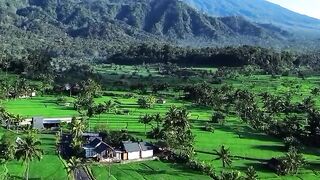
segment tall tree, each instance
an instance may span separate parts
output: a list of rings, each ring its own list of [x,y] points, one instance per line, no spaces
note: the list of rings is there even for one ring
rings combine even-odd
[[[34,160],[34,158],[35,158],[40,161],[42,157],[43,153],[43,150],[40,148],[41,142],[36,139],[33,135],[29,134],[28,135],[24,137],[17,140],[17,147],[16,154],[15,154],[17,161],[22,160],[24,165],[26,166],[25,175],[26,180],[30,179],[29,178],[29,174],[30,162]]]
[[[153,118],[154,117],[148,114],[145,115],[140,117],[139,122],[144,124],[145,126],[145,136],[147,134],[146,129],[147,129],[147,125],[151,122],[152,122]]]
[[[231,153],[229,149],[230,148],[225,148],[225,147],[223,144],[219,150],[214,150],[216,154],[217,157],[216,160],[221,160],[223,167],[224,169],[227,166],[231,166],[232,162],[232,158]]]
[[[77,169],[83,166],[82,161],[81,159],[73,156],[74,157],[71,157],[68,161],[67,166],[67,170],[68,174],[71,179],[75,179],[75,174]]]
[[[259,177],[256,171],[253,166],[249,166],[251,167],[248,167],[245,173],[246,175],[244,178],[244,180],[258,180],[259,178]]]
[[[162,130],[164,135],[164,139],[168,145],[169,148],[180,153],[180,154],[184,154],[190,157],[193,155],[194,151],[193,145],[194,141],[194,137],[191,131],[191,127],[189,119],[189,114],[186,109],[182,108],[177,108],[173,106],[169,110],[166,114],[166,115],[164,119],[163,128]]]

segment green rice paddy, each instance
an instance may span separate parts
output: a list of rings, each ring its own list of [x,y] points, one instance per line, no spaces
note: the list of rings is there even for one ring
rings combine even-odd
[[[222,145],[229,147],[234,158],[232,168],[244,172],[248,166],[254,166],[258,173],[261,179],[303,179],[312,180],[320,179],[320,149],[306,147],[304,151],[304,155],[309,165],[300,170],[296,176],[279,177],[274,173],[268,170],[261,164],[261,160],[265,160],[275,157],[282,156],[285,152],[282,141],[253,130],[240,122],[239,117],[232,115],[228,115],[226,125],[215,125],[215,133],[207,132],[200,129],[210,118],[212,111],[211,109],[195,107],[189,102],[179,100],[175,98],[176,94],[169,92],[174,95],[166,98],[167,104],[157,104],[151,109],[142,109],[137,106],[137,97],[129,98],[122,96],[127,92],[114,92],[114,96],[104,96],[95,100],[98,103],[112,99],[122,102],[118,109],[124,109],[129,110],[129,114],[122,115],[111,113],[102,114],[100,118],[97,116],[90,119],[90,126],[91,128],[99,124],[107,125],[108,129],[119,130],[127,127],[131,134],[145,139],[144,132],[144,125],[138,122],[139,117],[145,114],[159,113],[164,114],[170,106],[179,106],[186,107],[191,113],[190,117],[193,127],[193,132],[195,136],[195,144],[196,158],[201,161],[211,164],[217,172],[223,170],[221,162],[215,159],[213,152]],[[245,77],[241,76],[236,79],[231,79],[226,81],[227,84],[231,84],[238,88],[248,89],[252,92],[260,93],[263,92],[270,92],[274,94],[283,94],[289,91],[294,91],[294,101],[300,101],[304,98],[310,95],[311,89],[320,85],[320,77],[310,77],[305,79],[301,79],[294,77],[279,77],[275,78],[267,75],[254,75],[256,76]],[[193,171],[186,169],[179,165],[158,161],[145,162],[121,165],[111,165],[111,179],[128,179],[129,176],[133,179],[208,179],[208,177]],[[52,96],[45,96],[26,99],[11,100],[3,103],[8,111],[26,117],[40,116],[47,117],[67,117],[79,114],[71,107],[60,106],[55,103],[56,97]],[[32,163],[30,176],[33,178],[52,179],[63,179],[67,177],[62,163],[55,153],[54,140],[53,135],[41,135],[42,145],[46,152],[42,161]],[[93,174],[97,180],[108,178],[109,166],[93,164],[90,167]],[[21,163],[13,162],[8,165],[11,175],[22,177],[23,170]],[[316,103],[319,108],[320,103],[319,98],[317,98]],[[0,128],[0,135],[4,130]],[[152,127],[148,125],[148,130]],[[71,103],[74,100],[69,99]]]

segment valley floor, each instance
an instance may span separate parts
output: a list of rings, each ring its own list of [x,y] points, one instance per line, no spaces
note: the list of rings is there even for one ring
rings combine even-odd
[[[215,132],[206,132],[201,129],[210,118],[212,113],[212,109],[195,107],[192,103],[176,99],[178,95],[174,92],[170,92],[173,96],[167,98],[167,103],[163,104],[157,104],[153,109],[139,109],[136,98],[127,98],[122,95],[128,92],[113,91],[114,96],[105,96],[95,99],[97,103],[113,99],[121,102],[120,108],[129,110],[129,114],[123,115],[108,113],[90,119],[90,126],[91,128],[99,124],[105,124],[109,129],[118,130],[123,129],[127,127],[130,133],[140,138],[145,139],[144,130],[144,125],[138,122],[139,117],[147,113],[150,114],[159,113],[164,114],[171,105],[186,107],[191,113],[191,119],[193,127],[193,132],[195,136],[195,144],[196,158],[212,165],[217,173],[223,170],[221,162],[215,159],[214,150],[219,148],[222,145],[229,147],[234,158],[232,168],[244,172],[248,166],[254,166],[258,173],[261,179],[300,179],[315,180],[320,179],[320,149],[316,149],[307,147],[303,150],[304,156],[309,164],[305,167],[295,176],[280,177],[263,167],[262,162],[271,158],[281,156],[286,152],[281,140],[266,135],[260,132],[257,132],[240,122],[239,117],[235,115],[228,115],[226,124],[222,125],[215,125]],[[132,179],[209,179],[209,177],[190,170],[186,169],[181,165],[167,163],[159,161],[151,161],[121,165],[116,165],[108,166],[93,164],[89,166],[94,176],[97,180],[108,178],[110,169],[110,175],[111,179],[128,179],[128,175]],[[10,112],[21,115],[25,117],[42,116],[47,117],[64,117],[73,116],[79,114],[71,107],[60,106],[55,103],[57,97],[51,96],[44,96],[30,99],[25,99],[11,100],[3,103],[6,109]],[[274,79],[269,76],[253,76],[247,79],[230,80],[230,83],[259,92],[283,93],[290,89],[285,83],[289,80],[300,83],[299,95],[294,98],[299,101],[302,97],[309,95],[310,89],[320,82],[320,77],[315,77],[309,78],[303,81],[289,77],[282,77],[279,79]],[[42,147],[45,149],[45,155],[41,162],[33,162],[31,166],[30,178],[53,179],[67,179],[67,174],[62,161],[60,160],[55,151],[54,135],[41,134]],[[8,166],[9,170],[11,176],[19,178],[23,177],[23,167],[20,162],[10,162]],[[318,108],[320,104],[320,99],[317,98],[316,103]],[[0,128],[0,136],[5,130]],[[74,100],[70,97],[68,101],[72,102]],[[148,125],[148,130],[152,127]]]

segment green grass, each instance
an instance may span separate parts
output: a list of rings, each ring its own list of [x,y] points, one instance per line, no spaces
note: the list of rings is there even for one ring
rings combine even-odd
[[[200,129],[210,118],[212,111],[211,109],[195,107],[191,103],[178,100],[173,97],[166,97],[167,104],[156,104],[154,108],[150,109],[140,109],[137,104],[137,98],[125,98],[121,95],[127,92],[115,92],[118,94],[113,97],[103,97],[96,99],[96,103],[114,99],[123,103],[118,109],[126,109],[130,110],[129,115],[117,115],[112,113],[102,114],[100,118],[98,116],[90,119],[91,128],[98,124],[106,124],[108,128],[117,130],[125,128],[128,124],[128,131],[137,137],[145,139],[144,132],[144,125],[138,122],[139,117],[147,113],[149,114],[158,113],[164,114],[171,105],[186,107],[191,113],[191,118],[195,140],[196,158],[212,165],[217,172],[223,169],[220,161],[215,160],[214,149],[218,149],[223,144],[231,150],[232,155],[237,156],[234,160],[232,167],[243,172],[249,166],[254,166],[262,179],[299,179],[298,177],[309,180],[320,179],[320,170],[319,166],[320,160],[320,149],[306,148],[304,154],[307,161],[319,165],[308,166],[301,170],[296,177],[290,176],[280,177],[264,168],[260,161],[284,155],[285,151],[281,140],[266,135],[255,131],[242,124],[237,116],[228,115],[227,122],[224,126],[216,125],[214,133],[206,132]],[[238,88],[247,89],[254,93],[268,92],[275,94],[283,94],[289,91],[294,91],[294,101],[300,101],[309,95],[312,88],[317,87],[320,81],[320,77],[311,77],[304,80],[294,77],[284,77],[274,78],[264,75],[255,75],[248,77],[241,76],[235,79],[226,80],[226,82],[233,85]],[[151,161],[153,162],[138,163],[123,165],[116,165],[112,166],[112,174],[115,179],[123,179],[130,174],[130,177],[138,179],[201,179],[205,176],[163,162]],[[55,97],[51,96],[45,96],[32,99],[22,100],[13,100],[5,103],[6,107],[10,112],[20,114],[27,117],[38,116],[71,116],[78,113],[70,108],[58,106],[54,103]],[[107,173],[107,168],[103,166],[94,165],[90,168],[97,179],[106,179]],[[39,163],[39,167],[52,161],[56,157],[48,155],[48,159],[43,163]],[[16,163],[11,166],[17,174],[21,174]],[[318,108],[320,104],[319,98],[315,98]],[[47,103],[47,108],[43,105]],[[152,127],[148,125],[148,130]],[[241,134],[240,139],[238,134]]]
[[[165,163],[160,161],[146,161],[148,162],[143,162],[126,164],[122,164],[112,165],[110,170],[112,179],[121,180],[125,180],[129,179],[136,180],[144,179],[149,180],[172,179],[183,180],[190,179],[188,180],[197,179],[201,179],[205,180],[210,178],[197,172],[186,169],[179,165],[169,163]],[[108,179],[109,173],[109,167],[101,165],[92,165],[91,168],[93,174],[97,180],[103,180]]]
[[[55,152],[55,139],[54,135],[48,134],[40,134],[41,147],[44,151],[44,153],[43,157],[40,161],[34,160],[30,165],[30,173],[29,175],[30,179],[39,179],[58,180],[67,179],[67,173],[65,169],[63,164]],[[25,168],[22,162],[18,162],[14,160],[15,161],[10,161],[7,166],[9,170],[9,173],[12,178],[16,178],[19,179],[25,176],[24,175]],[[0,131],[1,133],[1,128]],[[1,177],[1,172],[0,175]]]
[[[70,117],[74,115],[77,115],[78,113],[77,111],[73,110],[73,107],[68,107],[60,106],[56,104],[56,97],[50,96],[47,96],[43,97],[35,97],[31,99],[21,99],[11,100],[7,102],[4,103],[5,107],[9,112],[22,115],[22,116],[30,118],[35,116],[48,117]]]

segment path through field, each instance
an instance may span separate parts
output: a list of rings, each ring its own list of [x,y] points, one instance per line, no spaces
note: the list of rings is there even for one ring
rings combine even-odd
[[[84,169],[82,166],[81,168],[77,168],[75,171],[75,179],[78,180],[91,180],[91,179],[90,177]]]

